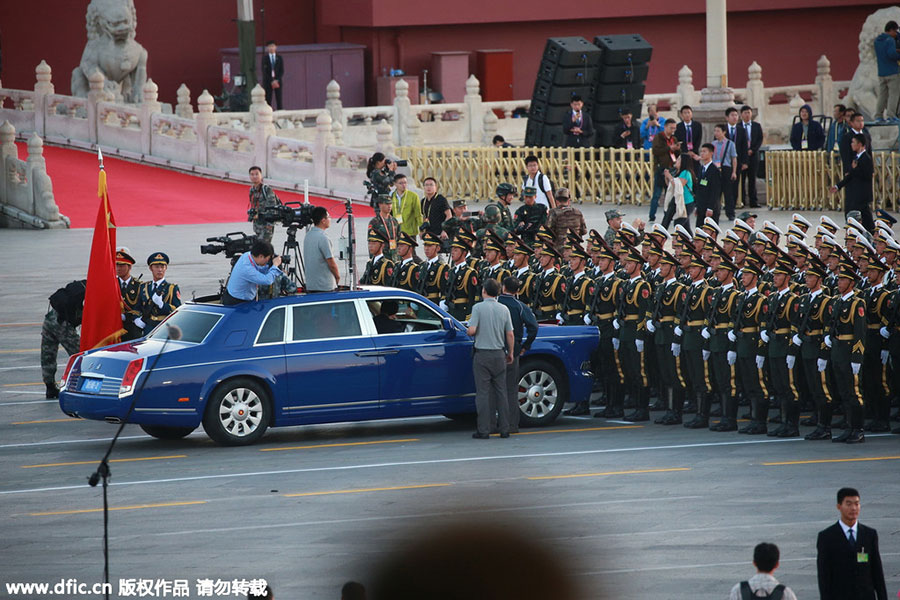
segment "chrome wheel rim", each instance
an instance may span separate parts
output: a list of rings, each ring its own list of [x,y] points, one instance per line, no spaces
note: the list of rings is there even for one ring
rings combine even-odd
[[[524,415],[533,418],[541,418],[551,413],[559,401],[559,392],[557,384],[553,377],[545,371],[535,370],[524,374],[520,379],[518,387],[518,399],[520,409]]]
[[[236,437],[245,437],[250,435],[258,429],[262,420],[263,406],[261,399],[255,392],[247,388],[235,388],[227,393],[220,404],[219,413],[220,423],[226,432]]]

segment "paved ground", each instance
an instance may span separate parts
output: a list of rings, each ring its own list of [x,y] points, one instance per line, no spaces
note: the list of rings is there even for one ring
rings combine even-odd
[[[612,598],[723,598],[734,582],[751,574],[752,545],[768,539],[782,548],[781,578],[804,598],[815,597],[815,533],[835,520],[834,493],[841,485],[856,485],[863,493],[862,521],[879,529],[891,596],[900,588],[899,436],[870,436],[862,446],[765,439],[657,426],[630,427],[600,419],[561,418],[555,426],[502,440],[474,441],[469,426],[438,418],[272,430],[257,447],[233,449],[216,447],[201,430],[178,442],[162,443],[129,426],[114,454],[111,507],[111,559],[111,578],[174,578],[269,579],[280,598],[336,598],[342,581],[364,577],[368,566],[396,546],[440,524],[477,520],[505,523],[548,545],[591,598],[604,588]],[[39,327],[50,293],[68,280],[83,276],[90,243],[90,230],[35,232],[0,230],[6,260],[0,266],[0,539],[4,581],[56,582],[72,576],[89,583],[102,579],[100,491],[85,484],[113,431],[112,425],[68,419],[43,396],[38,365]],[[226,260],[198,254],[202,238],[247,227],[223,225],[121,228],[118,239],[140,257],[162,248],[173,258],[169,279],[180,284],[184,297],[211,292],[226,272]],[[590,226],[603,231],[602,207],[585,207]],[[790,216],[776,212],[780,226]]]

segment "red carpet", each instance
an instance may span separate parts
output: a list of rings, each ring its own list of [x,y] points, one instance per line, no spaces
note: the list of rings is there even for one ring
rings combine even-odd
[[[212,179],[104,156],[104,165],[107,172],[110,201],[118,226],[139,226],[236,222],[245,221],[248,201],[248,185]],[[69,217],[73,228],[93,227],[98,205],[97,191],[98,165],[96,153],[50,146],[44,146],[44,153],[48,172],[53,182],[54,194],[61,213]],[[344,214],[342,202],[310,195],[310,202],[327,207],[334,218]],[[367,206],[354,204],[354,216],[370,219],[374,212]],[[302,194],[276,191],[281,201],[303,201]],[[19,157],[24,160],[27,156],[27,146],[19,142]]]

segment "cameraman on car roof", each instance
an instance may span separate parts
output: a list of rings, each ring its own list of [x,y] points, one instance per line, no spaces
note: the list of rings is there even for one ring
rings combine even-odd
[[[233,305],[256,300],[258,287],[271,285],[281,273],[279,267],[282,261],[281,256],[274,256],[274,250],[271,243],[263,240],[256,240],[249,251],[240,256],[233,268],[225,290],[222,296],[222,305]],[[268,264],[271,259],[272,265]]]

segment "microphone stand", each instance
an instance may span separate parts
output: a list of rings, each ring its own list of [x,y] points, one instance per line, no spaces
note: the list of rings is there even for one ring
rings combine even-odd
[[[168,333],[159,352],[154,358],[153,362],[140,386],[136,392],[127,412],[109,445],[95,472],[89,476],[88,482],[91,487],[95,487],[102,480],[103,509],[104,523],[103,547],[104,559],[104,588],[105,600],[109,600],[110,596],[108,524],[109,511],[108,504],[108,487],[111,474],[109,466],[109,458],[119,437],[135,407],[146,382],[171,339],[180,339],[180,329],[176,327],[167,325]]]

